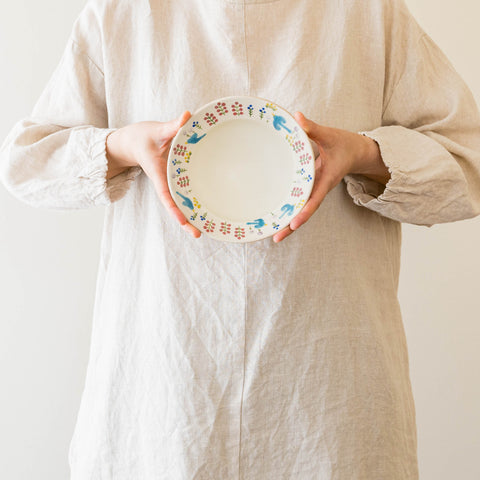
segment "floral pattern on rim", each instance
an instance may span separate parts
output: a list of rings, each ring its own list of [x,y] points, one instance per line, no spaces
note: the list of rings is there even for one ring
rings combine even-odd
[[[178,178],[177,183],[180,187],[180,188],[184,188],[190,185],[190,180],[187,174],[186,176]]]
[[[221,222],[220,231],[222,234],[226,235],[230,233],[231,231],[231,224],[227,222]]]
[[[299,210],[303,207],[305,203],[305,199],[302,199],[297,203],[295,208]]]
[[[238,227],[235,228],[235,235],[234,235],[237,239],[241,239],[245,237],[245,228],[243,228],[238,226]]]
[[[300,165],[304,166],[309,164],[312,160],[312,156],[308,153],[304,153],[299,156],[299,159]]]
[[[216,224],[215,223],[214,221],[210,219],[211,220],[207,220],[204,225],[204,228],[207,232],[212,233],[215,229]]]
[[[231,107],[233,115],[238,116],[243,115],[243,105],[236,101],[235,103],[231,105]]]
[[[294,187],[291,192],[291,196],[294,197],[300,197],[303,193],[303,192],[302,188],[298,187]]]
[[[218,118],[212,113],[206,113],[204,117],[204,119],[208,124],[210,126],[214,125],[218,122]]]
[[[304,142],[302,142],[299,140],[298,140],[294,142],[292,146],[293,146],[293,150],[297,153],[302,150],[304,149]]]
[[[226,107],[226,103],[224,102],[218,102],[215,106],[216,112],[217,110],[218,115],[223,116],[227,114],[228,113],[228,109]]]
[[[177,144],[173,149],[174,154],[177,155],[181,156],[185,156],[185,155],[187,148],[187,147],[183,145]]]

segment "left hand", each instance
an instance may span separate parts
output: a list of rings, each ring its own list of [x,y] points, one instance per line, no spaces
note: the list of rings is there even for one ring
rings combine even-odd
[[[321,204],[328,192],[341,182],[344,176],[350,173],[362,173],[376,180],[386,184],[390,175],[387,168],[382,160],[378,144],[367,136],[341,129],[321,126],[308,119],[300,112],[296,112],[294,116],[296,120],[310,138],[318,146],[319,154],[315,161],[315,179],[310,197],[301,210],[290,223],[290,225],[281,230],[272,237],[275,242],[279,242],[292,233],[308,220]]]

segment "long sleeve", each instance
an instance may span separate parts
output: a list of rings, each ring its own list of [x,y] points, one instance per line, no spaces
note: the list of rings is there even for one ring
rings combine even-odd
[[[394,2],[401,9],[389,27],[392,34],[386,61],[386,87],[382,123],[379,127],[369,131],[359,132],[375,140],[379,145],[383,160],[392,176],[385,187],[359,174],[349,174],[344,177],[348,192],[355,203],[397,221],[426,226],[472,218],[480,214],[480,115],[472,93],[442,51],[422,29],[407,10],[402,0]]]
[[[140,167],[132,167],[113,178],[107,179],[106,136],[115,129],[108,127],[108,116],[105,98],[104,76],[100,65],[86,52],[88,42],[100,38],[95,26],[94,15],[88,3],[77,19],[60,61],[34,107],[30,116],[17,122],[7,136],[0,149],[0,173],[2,182],[10,193],[31,206],[59,209],[82,208],[98,205],[105,205],[123,198],[134,179],[142,171]],[[102,47],[99,40],[91,49]]]

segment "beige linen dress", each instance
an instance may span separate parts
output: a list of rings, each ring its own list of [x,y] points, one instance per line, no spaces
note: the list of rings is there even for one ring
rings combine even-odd
[[[35,207],[72,209],[104,206],[105,212],[89,360],[84,389],[69,454],[72,480],[418,480],[416,423],[404,329],[397,297],[401,244],[401,222],[430,226],[480,215],[480,116],[471,92],[439,48],[420,27],[400,0],[90,0],[79,15],[61,60],[29,118],[18,120],[3,143],[0,160],[2,181],[14,196]],[[172,219],[157,197],[152,183],[139,166],[106,181],[105,137],[112,129],[143,120],[168,121],[217,98],[238,94],[265,97],[292,112],[299,110],[317,123],[369,135],[378,142],[392,178],[385,187],[360,175],[348,175],[332,190],[309,221],[278,245],[270,238],[243,244],[218,242],[206,236],[194,240]]]

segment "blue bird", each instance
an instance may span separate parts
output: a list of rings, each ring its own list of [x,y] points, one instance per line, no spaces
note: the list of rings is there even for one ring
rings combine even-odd
[[[265,221],[262,219],[256,219],[255,221],[251,222],[247,222],[247,225],[254,225],[256,229],[257,228],[260,228],[264,226],[265,225]]]
[[[206,133],[199,137],[197,133],[198,132],[195,132],[188,138],[187,143],[194,144],[198,143],[206,134]]]
[[[278,115],[274,115],[273,121],[273,125],[276,130],[281,130],[279,129],[283,128],[290,133],[291,133],[291,130],[290,129],[286,127],[285,122],[286,124],[286,119],[282,116]]]
[[[290,204],[286,204],[281,207],[282,213],[279,218],[282,218],[285,214],[292,215],[294,210],[294,205]]]
[[[194,210],[193,202],[187,197],[181,194],[178,191],[176,192],[183,200],[182,204],[187,207],[191,209],[192,210]]]

